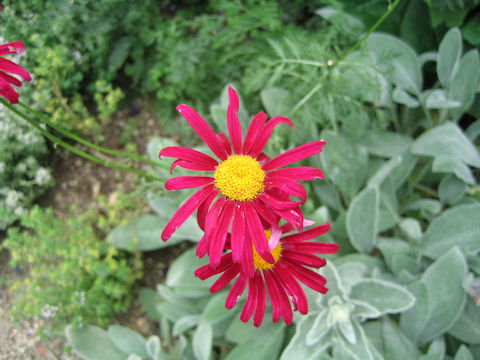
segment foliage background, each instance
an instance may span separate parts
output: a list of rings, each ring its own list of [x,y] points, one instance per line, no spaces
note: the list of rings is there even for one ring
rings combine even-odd
[[[67,338],[78,353],[88,359],[101,359],[172,358],[397,359],[406,357],[397,350],[403,348],[411,359],[472,359],[480,357],[480,309],[476,303],[480,294],[479,193],[480,69],[477,47],[480,42],[478,1],[400,1],[385,21],[356,50],[351,48],[393,4],[383,0],[279,1],[142,1],[139,5],[121,1],[28,1],[4,3],[2,35],[5,39],[23,39],[28,49],[24,64],[36,79],[22,94],[23,100],[37,107],[56,123],[98,142],[102,141],[101,130],[110,115],[139,96],[148,99],[157,112],[164,137],[150,139],[147,156],[156,161],[160,148],[176,143],[195,145],[199,142],[185,123],[177,120],[174,109],[179,102],[191,105],[220,131],[225,131],[226,97],[225,84],[232,83],[242,96],[240,117],[244,125],[262,108],[270,115],[290,116],[296,127],[295,132],[277,129],[266,151],[269,155],[322,137],[328,142],[323,154],[305,164],[322,168],[327,180],[308,186],[309,201],[305,205],[305,216],[318,222],[332,221],[332,229],[326,240],[341,244],[338,256],[330,257],[326,272],[330,291],[325,297],[310,293],[310,314],[295,319],[295,325],[268,324],[268,314],[260,330],[239,322],[237,310],[226,311],[223,306],[225,293],[209,295],[208,284],[193,278],[193,269],[202,264],[189,249],[171,265],[166,281],[155,290],[143,288],[138,295],[149,316],[159,323],[159,332],[146,339],[128,328],[112,325],[105,331],[93,325],[106,325],[98,320],[80,330],[74,323],[66,329]],[[164,194],[160,186],[143,188],[152,211],[112,230],[109,237],[113,246],[124,251],[150,251],[187,240],[196,242],[201,237],[194,221],[186,223],[167,244],[161,243],[159,234],[173,212],[189,193]],[[16,229],[11,231],[7,248],[20,255],[23,246]],[[164,169],[151,167],[150,172],[166,180],[170,176]],[[36,227],[39,242],[43,242],[42,227]]]

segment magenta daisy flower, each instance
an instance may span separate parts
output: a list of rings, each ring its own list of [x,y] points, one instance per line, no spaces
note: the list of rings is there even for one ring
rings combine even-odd
[[[25,51],[25,47],[21,41],[18,41],[1,45],[0,46],[0,95],[8,99],[11,104],[15,104],[18,103],[19,95],[11,85],[21,86],[22,82],[15,77],[8,74],[7,73],[15,74],[21,76],[26,81],[30,81],[31,77],[29,73],[20,66],[2,56],[11,54],[20,55]]]
[[[253,323],[256,327],[261,325],[265,311],[267,294],[272,305],[272,321],[276,322],[283,318],[286,324],[291,324],[293,316],[292,308],[305,315],[308,311],[308,304],[306,296],[299,282],[323,294],[328,291],[325,278],[307,267],[319,268],[325,265],[326,261],[314,254],[326,254],[337,253],[338,244],[307,241],[329,232],[330,224],[326,223],[301,232],[283,237],[271,251],[271,253],[275,260],[274,264],[267,263],[259,255],[251,241],[247,241],[253,262],[254,275],[251,277],[243,271],[241,265],[233,261],[231,251],[222,256],[220,264],[215,268],[208,264],[196,270],[195,275],[203,280],[220,273],[223,273],[211,287],[210,292],[214,293],[222,289],[236,277],[235,281],[226,298],[225,305],[227,309],[233,308],[248,284],[248,294],[240,316],[241,321],[247,322],[253,316]],[[271,238],[273,230],[265,230],[266,237]],[[287,227],[292,227],[288,224],[281,229],[288,231]]]
[[[321,152],[325,142],[317,141],[305,144],[272,158],[265,155],[263,151],[275,127],[280,124],[294,125],[289,119],[279,116],[273,118],[266,122],[267,116],[263,111],[254,116],[243,141],[242,130],[238,117],[239,99],[234,89],[228,88],[229,104],[227,112],[227,125],[230,139],[222,133],[216,134],[201,116],[187,105],[179,105],[177,109],[212,151],[219,160],[198,151],[184,147],[168,147],[160,151],[160,158],[165,156],[177,158],[171,166],[171,170],[177,166],[196,171],[211,172],[212,176],[183,176],[172,178],[165,183],[166,189],[171,190],[200,187],[178,210],[166,226],[162,234],[162,240],[166,241],[189,216],[197,210],[197,222],[205,233],[201,243],[206,252],[198,251],[199,257],[208,252],[212,266],[218,265],[225,247],[228,232],[231,226],[232,260],[239,263],[249,251],[245,247],[245,239],[251,238],[260,256],[269,263],[276,263],[264,234],[262,222],[269,224],[273,228],[278,229],[279,220],[283,219],[301,231],[303,227],[303,214],[300,207],[306,200],[307,196],[305,189],[298,181],[303,180],[323,179],[323,174],[321,170],[309,167],[283,167]],[[253,266],[249,272],[253,276]]]

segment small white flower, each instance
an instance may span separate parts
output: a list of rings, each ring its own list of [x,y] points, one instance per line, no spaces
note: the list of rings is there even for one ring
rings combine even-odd
[[[7,193],[5,201],[6,206],[12,208],[16,207],[17,203],[23,196],[23,194],[14,190],[9,190]]]
[[[41,167],[36,171],[34,179],[37,184],[41,186],[45,185],[49,183],[51,179],[51,176],[49,172],[46,168]]]
[[[57,312],[58,308],[57,306],[53,306],[48,304],[46,304],[42,307],[41,312],[41,316],[46,319],[55,317]]]

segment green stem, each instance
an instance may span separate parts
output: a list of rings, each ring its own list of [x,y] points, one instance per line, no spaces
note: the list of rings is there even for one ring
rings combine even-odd
[[[343,60],[360,46],[372,32],[376,30],[383,22],[393,11],[396,7],[399,4],[400,0],[395,0],[393,4],[389,5],[388,9],[387,10],[382,16],[368,31],[364,36],[355,43],[353,47],[350,48],[347,52],[342,55],[338,61],[339,63]]]
[[[151,165],[158,166],[169,170],[168,166],[144,157],[140,155],[110,149],[99,146],[84,139],[69,131],[62,128],[55,124],[51,121],[45,116],[36,110],[21,102],[20,101],[18,105],[32,113],[43,121],[48,125],[59,132],[68,137],[86,146],[96,150],[104,153],[133,159],[145,162]]]
[[[41,127],[39,123],[35,120],[31,118],[17,109],[6,101],[0,98],[1,103],[8,108],[17,115],[25,120],[45,136],[53,142],[78,155],[86,159],[104,166],[116,169],[125,171],[130,172],[143,177],[147,179],[161,182],[165,182],[165,180],[136,169],[120,165],[104,160],[80,150],[73,146],[60,139]]]

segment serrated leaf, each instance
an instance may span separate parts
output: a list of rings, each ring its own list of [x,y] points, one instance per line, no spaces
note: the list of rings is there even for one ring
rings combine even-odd
[[[126,327],[118,325],[109,325],[107,332],[111,340],[116,347],[122,351],[127,354],[135,354],[141,357],[147,357],[148,355],[146,348],[146,340],[138,333]]]
[[[440,43],[439,48],[437,64],[437,72],[439,80],[444,87],[446,88],[452,75],[456,70],[458,68],[462,51],[462,38],[460,30],[457,28],[451,28],[445,35]]]
[[[412,151],[414,154],[430,156],[434,157],[442,155],[456,159],[456,160],[475,167],[480,167],[480,155],[478,151],[465,135],[459,127],[453,123],[448,122],[429,130],[416,139],[412,146]]]
[[[367,253],[372,250],[376,242],[377,233],[379,218],[379,190],[377,186],[373,186],[365,189],[354,198],[347,211],[346,222],[347,230],[351,243],[358,251]]]
[[[377,309],[381,315],[389,313],[396,313],[405,311],[413,305],[415,301],[414,297],[407,289],[395,284],[376,279],[364,279],[353,286],[350,292],[350,298],[361,301],[366,302]]]
[[[449,333],[455,337],[466,343],[473,344],[480,344],[480,307],[477,306],[473,298],[468,298],[464,311],[454,325],[449,329]]]
[[[480,204],[470,204],[468,205],[461,205],[447,210],[438,217],[430,224],[421,241],[421,248],[423,253],[427,256],[434,258],[438,258],[455,245],[465,254],[471,253],[480,250],[480,227],[478,226],[480,217]]]
[[[193,335],[192,344],[194,355],[197,360],[209,360],[212,349],[213,331],[211,324],[205,321],[201,321],[195,331]]]
[[[126,360],[128,355],[119,350],[112,342],[106,331],[98,327],[90,325],[87,325],[81,329],[68,325],[65,330],[65,334],[71,346],[84,358],[90,360]]]

